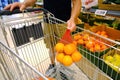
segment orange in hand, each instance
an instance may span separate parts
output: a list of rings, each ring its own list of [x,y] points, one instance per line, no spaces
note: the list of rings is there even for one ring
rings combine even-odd
[[[64,44],[62,43],[57,43],[55,46],[55,50],[58,52],[63,52],[64,48]]]
[[[77,46],[77,41],[73,40],[75,41],[71,42]]]
[[[81,52],[75,51],[71,56],[73,61],[76,62],[80,61],[82,57],[83,56],[79,53]]]
[[[73,62],[72,58],[70,57],[72,56],[66,55],[65,55],[63,59],[63,65],[66,66],[70,66]]]
[[[63,59],[65,55],[63,54],[65,53],[57,53],[56,58],[57,61],[61,63],[63,62]]]
[[[66,44],[64,47],[64,50],[65,54],[70,55],[75,51],[77,50],[77,48],[75,44],[71,43],[70,44]]]

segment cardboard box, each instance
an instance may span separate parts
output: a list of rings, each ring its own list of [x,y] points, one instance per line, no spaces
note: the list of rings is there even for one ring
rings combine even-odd
[[[93,32],[102,31],[104,30],[107,34],[110,39],[115,40],[120,40],[120,30],[117,30],[113,28],[109,27],[105,25],[100,25],[102,26],[95,26],[91,28],[88,29]]]
[[[98,0],[98,5],[99,9],[110,10],[120,10],[120,4],[108,4],[106,3],[105,5],[104,1],[106,0]]]

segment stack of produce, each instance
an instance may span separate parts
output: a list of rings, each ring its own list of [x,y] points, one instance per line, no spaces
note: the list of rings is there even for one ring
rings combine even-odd
[[[119,51],[111,50],[106,54],[104,55],[104,59],[106,64],[107,64],[113,69],[118,72],[120,72],[120,54],[117,52]]]
[[[89,50],[93,52],[103,51],[103,50],[107,49],[107,47],[101,39],[94,36],[92,36],[87,33],[81,34],[83,33],[79,33],[77,34],[76,34],[73,36],[74,42],[75,43],[79,45],[82,45]],[[96,34],[106,37],[108,37],[108,36],[105,31],[97,31]]]
[[[79,51],[78,53],[77,47],[74,43],[70,43],[65,45],[62,43],[57,43],[55,46],[56,54],[57,52],[56,56],[56,60],[65,66],[69,66],[73,64],[71,63],[77,62],[81,60],[82,56],[80,53]]]

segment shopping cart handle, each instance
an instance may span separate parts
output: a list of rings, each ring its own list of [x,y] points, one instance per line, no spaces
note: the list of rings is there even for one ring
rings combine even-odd
[[[12,10],[14,11],[6,10],[1,10],[0,12],[0,16],[5,15],[12,15],[13,14],[24,13],[21,11],[17,8],[17,9]],[[48,13],[49,11],[43,8],[28,8],[24,10],[25,13],[28,12],[41,11],[45,12],[43,13]]]

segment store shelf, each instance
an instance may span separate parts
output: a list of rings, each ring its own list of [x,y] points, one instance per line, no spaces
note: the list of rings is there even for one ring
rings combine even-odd
[[[107,13],[105,14],[115,16],[120,16],[120,11],[117,11],[107,10]],[[92,8],[88,10],[85,10],[85,8],[82,9],[85,11],[95,13],[96,10],[100,10],[101,9],[96,9]]]
[[[39,6],[43,6],[43,2],[36,2],[35,4]]]

